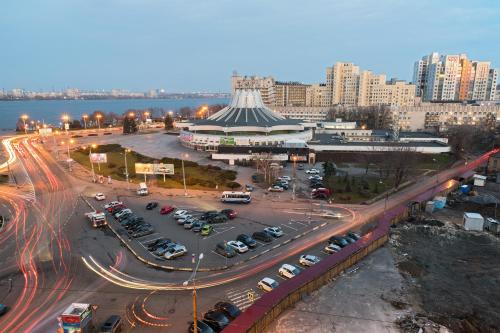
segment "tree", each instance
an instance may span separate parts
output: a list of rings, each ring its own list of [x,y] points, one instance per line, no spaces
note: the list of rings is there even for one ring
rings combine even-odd
[[[393,143],[392,150],[385,153],[384,159],[389,161],[390,171],[392,172],[394,179],[394,186],[397,190],[402,182],[406,180],[414,166],[416,161],[416,152],[414,148],[400,143]]]
[[[181,117],[181,118],[185,119],[189,119],[191,118],[193,114],[193,110],[189,107],[182,107],[181,109],[180,107],[179,113]]]
[[[253,157],[256,164],[257,172],[259,172],[263,174],[264,175],[264,179],[266,183],[270,184],[272,180],[273,172],[271,165],[273,162],[271,153],[261,153]]]
[[[76,120],[73,120],[70,124],[70,129],[81,129],[82,127],[82,125],[80,121],[75,119]]]
[[[165,128],[167,130],[169,130],[173,129],[174,125],[173,127],[174,122],[173,118],[171,114],[167,113],[164,120]]]
[[[448,134],[448,140],[453,152],[457,158],[463,158],[473,151],[481,152],[493,148],[495,141],[495,135],[488,126],[482,126],[462,125],[460,126],[455,126],[449,129]]]
[[[326,178],[331,176],[335,176],[336,172],[335,166],[332,162],[328,161],[325,161],[322,166],[323,168],[324,174]]]
[[[132,134],[137,132],[138,128],[134,117],[125,116],[123,122],[123,134]]]
[[[24,119],[19,118],[16,124],[16,132],[24,132],[25,130],[25,126],[23,120]]]
[[[347,192],[351,192],[352,190],[351,185],[349,180],[347,180],[347,183],[346,183],[344,191]]]

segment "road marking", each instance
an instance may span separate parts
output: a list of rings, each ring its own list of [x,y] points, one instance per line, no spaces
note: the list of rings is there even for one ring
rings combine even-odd
[[[242,310],[244,310],[254,303],[260,296],[258,292],[257,292],[252,288],[248,289],[242,290],[230,290],[226,292],[226,295],[230,302],[232,303]],[[248,294],[252,293],[253,295],[253,301],[249,299]]]
[[[202,238],[203,240],[208,239],[214,236],[219,235],[230,230],[231,230],[235,228],[234,226],[229,228],[228,229],[221,232],[217,232],[214,228],[214,233],[212,235],[208,236],[209,237]]]
[[[292,227],[285,224],[281,224],[281,226],[289,228],[295,231],[298,231],[298,229]]]
[[[297,221],[293,221],[293,222],[301,225],[305,227],[306,225],[307,227],[307,224]]]

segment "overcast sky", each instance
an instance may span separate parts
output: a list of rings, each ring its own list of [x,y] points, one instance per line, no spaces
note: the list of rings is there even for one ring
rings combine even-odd
[[[338,61],[347,61],[388,76],[411,80],[413,61],[432,51],[443,53],[466,53],[474,60],[490,60],[495,67],[500,67],[500,2],[481,0],[281,0],[2,0],[0,8],[0,88],[9,89],[19,87],[32,90],[74,87],[85,89],[102,89],[121,88],[140,91],[161,87],[171,92],[194,91],[230,91],[230,75],[234,69],[243,74],[273,75],[278,80],[291,80],[312,83],[325,81],[325,68]]]

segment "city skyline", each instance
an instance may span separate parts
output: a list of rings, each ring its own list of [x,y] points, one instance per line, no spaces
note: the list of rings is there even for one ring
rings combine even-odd
[[[9,52],[0,54],[0,61],[3,72],[0,87],[7,89],[22,88],[29,90],[59,90],[71,87],[87,90],[108,90],[119,88],[134,91],[147,91],[158,86],[169,92],[196,91],[229,91],[231,71],[267,76],[271,75],[286,81],[316,82],[322,77],[325,69],[338,61],[352,62],[366,69],[408,81],[412,79],[413,63],[417,57],[434,51],[444,54],[466,53],[473,59],[491,61],[492,67],[499,67],[500,46],[490,42],[498,39],[500,30],[495,19],[500,9],[489,1],[471,3],[463,1],[447,1],[437,4],[426,0],[411,4],[387,0],[375,5],[364,1],[341,1],[333,4],[326,1],[318,1],[313,4],[277,1],[270,4],[259,1],[247,4],[216,1],[209,4],[197,2],[185,3],[178,1],[163,3],[136,0],[116,1],[97,7],[95,2],[79,1],[70,4],[57,0],[52,0],[42,5],[29,1],[6,4],[0,16],[0,40],[3,45],[9,45]],[[439,13],[439,20],[435,20],[436,16],[431,13]]]

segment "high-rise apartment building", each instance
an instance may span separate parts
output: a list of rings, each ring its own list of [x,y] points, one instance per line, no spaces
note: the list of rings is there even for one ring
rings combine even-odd
[[[297,82],[282,82],[276,81],[274,85],[275,97],[275,106],[306,106],[307,94],[307,89],[311,85],[304,84]]]
[[[326,73],[327,101],[328,100],[330,105],[358,105],[358,94],[360,70],[358,66],[356,66],[352,63],[337,62],[334,66],[327,68]]]
[[[456,101],[479,100],[491,100],[495,94],[498,75],[498,71],[490,68],[490,62],[476,61],[469,60],[465,54],[455,55],[444,55],[440,56],[435,52],[415,62],[414,68],[413,81],[417,87],[416,91],[416,95],[421,97],[425,101]]]
[[[323,82],[319,84],[313,84],[308,86],[306,90],[306,106],[311,107],[328,107],[329,105],[327,87]]]
[[[232,91],[233,95],[236,89],[256,89],[260,91],[263,103],[269,106],[275,105],[275,81],[273,77],[245,76],[238,75],[235,71],[232,77]]]

